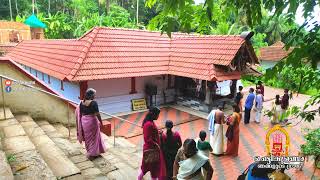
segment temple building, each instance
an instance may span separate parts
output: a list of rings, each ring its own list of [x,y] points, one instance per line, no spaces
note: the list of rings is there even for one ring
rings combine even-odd
[[[260,48],[260,56],[257,58],[259,58],[261,67],[265,70],[270,68],[274,67],[277,62],[287,57],[289,53],[294,49],[292,48],[291,48],[288,50],[285,49],[285,45],[283,42],[279,41],[270,46]]]
[[[173,33],[171,38],[158,32],[100,27],[95,27],[77,39],[71,39],[51,40],[47,39],[39,40],[24,40],[6,55],[7,58],[19,64],[22,68],[66,98],[78,102],[82,99],[87,88],[91,87],[97,90],[97,100],[100,110],[111,113],[128,112],[132,111],[131,99],[146,98],[148,105],[155,104],[160,105],[179,102],[186,106],[189,106],[202,111],[209,111],[216,99],[220,98],[222,83],[231,88],[228,97],[232,98],[236,91],[237,82],[243,74],[254,74],[259,73],[252,67],[259,63],[250,41],[253,33],[249,32],[238,35],[200,35]]]
[[[19,22],[7,21],[0,21],[0,56],[8,52],[12,49],[20,42],[24,40],[40,39],[44,39],[44,28],[46,28],[46,24],[42,23],[34,14],[29,17],[28,17],[24,23]]]

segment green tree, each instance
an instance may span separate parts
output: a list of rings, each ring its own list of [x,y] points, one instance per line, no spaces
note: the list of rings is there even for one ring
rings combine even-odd
[[[292,0],[285,1],[263,0],[250,1],[244,0],[223,0],[221,8],[223,9],[224,14],[234,13],[236,18],[239,14],[239,12],[244,12],[246,22],[250,28],[254,28],[254,25],[261,24],[265,10],[268,12],[273,12],[271,16],[276,17],[283,15],[288,23],[292,24],[294,20],[297,10],[300,5],[304,7],[303,12],[303,16],[306,18],[312,18],[312,13],[316,5],[319,6],[319,0],[310,1],[308,0],[298,0],[300,1]],[[317,65],[320,61],[320,31],[319,33],[320,26],[319,19],[313,19],[315,22],[313,27],[309,31],[305,31],[305,27],[307,26],[307,22],[300,27],[294,27],[285,34],[286,49],[295,44],[295,48],[285,60],[276,65],[276,67],[269,71],[267,71],[267,74],[275,74],[286,65],[296,69],[309,64],[314,69],[316,69]],[[192,21],[186,21],[191,17],[195,16],[196,11],[190,11],[190,7],[191,0],[174,0],[170,1],[164,0],[147,0],[145,5],[151,7],[158,2],[164,7],[162,14],[163,18],[159,25],[160,29],[170,34],[173,28],[166,28],[169,27],[174,27],[174,24],[185,23],[184,27],[191,27]],[[211,20],[212,16],[215,12],[214,5],[220,2],[217,0],[205,0],[203,7],[203,12],[206,12],[209,19]],[[174,15],[180,18],[174,21],[165,17]],[[182,16],[186,10],[188,12],[188,16]],[[307,79],[307,81],[314,81],[314,79]],[[206,24],[210,27],[210,22]]]

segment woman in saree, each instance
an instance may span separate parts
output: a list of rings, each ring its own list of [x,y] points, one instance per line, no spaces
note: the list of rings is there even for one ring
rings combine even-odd
[[[276,124],[279,123],[281,112],[282,108],[281,110],[281,105],[280,96],[278,95],[276,95],[276,98],[274,102],[273,103],[273,108],[272,106],[273,114],[273,118],[271,122],[272,124]]]
[[[96,101],[94,101],[96,92],[94,89],[90,88],[86,91],[84,100],[79,103],[81,104],[77,107],[76,111],[77,127],[77,138],[80,143],[85,142],[85,146],[87,151],[87,157],[91,160],[97,157],[102,153],[106,152],[106,148],[100,134],[100,127],[102,124],[102,120],[99,111],[98,105]]]
[[[143,156],[142,161],[141,170],[138,177],[138,180],[142,180],[144,175],[148,172],[150,171],[151,176],[152,180],[158,179],[161,180],[166,178],[166,166],[164,158],[162,151],[160,147],[160,143],[159,132],[157,127],[154,121],[158,119],[160,113],[160,109],[156,107],[151,107],[149,111],[145,117],[142,124],[143,130],[144,143],[143,148]],[[147,154],[147,152],[153,152],[152,155],[153,157],[157,157],[157,161],[148,161]]]
[[[233,113],[227,122],[228,126],[229,124],[226,134],[227,140],[227,144],[226,155],[237,156],[238,156],[239,142],[239,126],[241,119],[240,111],[239,106],[235,104],[234,106],[233,104]]]
[[[198,152],[197,148],[196,147],[196,142],[192,139],[186,139],[184,142],[183,147],[183,151],[186,158],[185,160],[179,162],[179,168],[177,177],[173,177],[173,179],[183,180],[211,180],[213,174],[213,170],[209,161],[208,157],[205,156]],[[204,177],[202,173],[203,168],[206,172],[206,178],[204,179]]]

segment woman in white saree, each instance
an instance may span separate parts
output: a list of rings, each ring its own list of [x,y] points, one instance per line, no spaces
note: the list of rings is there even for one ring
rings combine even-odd
[[[192,139],[186,139],[184,142],[183,146],[184,150],[184,154],[187,159],[184,160],[179,162],[179,169],[177,177],[178,180],[207,180],[211,180],[213,172],[213,170],[210,164],[208,157],[206,157],[200,153],[198,153],[198,151],[196,147],[196,142]],[[205,179],[204,178],[201,172],[202,168],[206,170],[207,174]]]

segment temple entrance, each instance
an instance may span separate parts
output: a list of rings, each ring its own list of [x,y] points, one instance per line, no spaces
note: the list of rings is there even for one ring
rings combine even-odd
[[[174,86],[175,90],[176,100],[177,104],[192,108],[193,109],[205,112],[209,112],[214,107],[221,105],[225,106],[227,104],[232,104],[234,96],[237,91],[237,87],[241,85],[241,82],[237,80],[229,80],[217,82],[215,81],[209,81],[185,77],[175,76]]]

